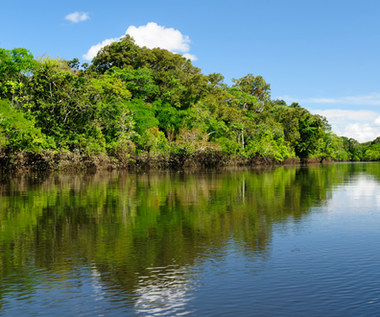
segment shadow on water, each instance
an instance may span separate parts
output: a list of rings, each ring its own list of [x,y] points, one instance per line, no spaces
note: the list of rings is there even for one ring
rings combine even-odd
[[[111,297],[116,293],[128,306],[134,294],[150,291],[154,293],[154,285],[166,285],[167,295],[166,302],[172,294],[176,300],[179,290],[170,295],[170,284],[186,276],[187,268],[208,258],[222,256],[229,243],[236,243],[244,253],[263,261],[270,256],[273,226],[289,223],[298,223],[311,212],[311,207],[324,205],[331,197],[332,189],[360,173],[370,174],[380,182],[379,167],[374,164],[332,164],[327,166],[295,167],[280,167],[267,171],[259,171],[187,173],[164,172],[138,175],[130,175],[117,172],[88,175],[34,175],[13,177],[1,176],[0,185],[0,298],[9,293],[24,297],[35,293],[41,283],[40,276],[42,271],[50,274],[52,284],[62,283],[82,274],[81,270],[86,267]],[[143,306],[140,296],[138,305]]]

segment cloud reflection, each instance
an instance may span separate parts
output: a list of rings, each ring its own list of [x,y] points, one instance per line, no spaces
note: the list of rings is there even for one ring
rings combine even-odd
[[[185,315],[192,312],[188,304],[192,298],[192,294],[195,288],[193,279],[187,267],[176,267],[170,266],[164,268],[160,267],[148,268],[149,275],[139,277],[139,284],[136,289],[136,294],[138,297],[135,304],[135,307],[137,315],[144,314],[149,314],[150,316],[175,315]]]

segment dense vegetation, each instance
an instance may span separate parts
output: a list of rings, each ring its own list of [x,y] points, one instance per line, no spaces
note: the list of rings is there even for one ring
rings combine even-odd
[[[325,118],[311,113],[296,103],[288,105],[283,100],[272,100],[270,96],[270,86],[262,77],[249,74],[239,79],[234,79],[231,86],[224,84],[222,74],[205,75],[186,58],[159,48],[149,49],[137,46],[131,38],[127,36],[121,40],[103,48],[93,60],[91,65],[79,63],[78,58],[68,61],[46,58],[37,61],[28,50],[21,48],[10,50],[0,49],[0,162],[2,166],[34,165],[40,168],[63,167],[67,164],[89,166],[103,165],[112,166],[127,166],[147,164],[161,166],[180,166],[194,162],[203,166],[232,162],[243,164],[251,164],[255,162],[282,162],[286,160],[364,160],[380,160],[380,138],[369,143],[360,144],[355,140],[337,136],[332,132]]]

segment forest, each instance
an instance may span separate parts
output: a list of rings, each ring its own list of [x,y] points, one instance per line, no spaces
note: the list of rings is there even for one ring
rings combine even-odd
[[[24,48],[0,49],[0,166],[11,169],[26,168],[49,170],[54,169],[85,168],[176,167],[196,166],[207,167],[226,165],[280,164],[293,162],[352,161],[369,161],[380,160],[380,136],[371,142],[360,143],[356,140],[334,134],[326,118],[312,113],[297,103],[287,104],[282,100],[271,100],[270,85],[261,76],[250,74],[232,81],[231,85],[226,84],[222,75],[218,73],[205,75],[186,58],[163,49],[139,47],[129,35],[101,49],[90,64],[81,64],[79,59],[67,60],[47,58],[35,59],[31,52]]]

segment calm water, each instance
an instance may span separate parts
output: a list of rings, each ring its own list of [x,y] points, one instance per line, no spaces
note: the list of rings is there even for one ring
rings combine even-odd
[[[196,173],[157,173],[138,175],[111,173],[91,175],[58,175],[9,178],[1,175],[0,191],[0,316],[161,316],[165,315],[230,316],[380,316],[380,163],[362,164],[338,164],[305,168],[281,167],[272,170]]]

